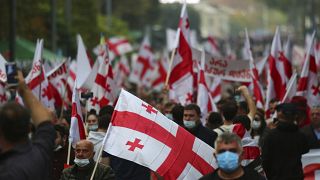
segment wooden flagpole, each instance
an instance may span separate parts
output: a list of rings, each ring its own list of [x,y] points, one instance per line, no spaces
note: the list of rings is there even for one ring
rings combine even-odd
[[[176,49],[178,48],[174,48],[171,54],[171,57],[169,63],[168,70],[166,78],[165,85],[164,87],[168,89],[168,83],[171,72],[172,65],[175,53],[176,53]]]

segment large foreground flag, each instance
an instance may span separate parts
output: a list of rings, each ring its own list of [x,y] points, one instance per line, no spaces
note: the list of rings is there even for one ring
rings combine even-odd
[[[213,155],[214,149],[209,146],[166,117],[153,107],[126,91],[122,90],[113,114],[111,122],[106,136],[104,150],[109,153],[115,156],[126,159],[147,167],[156,172],[166,179],[197,179],[206,174],[211,172],[217,168],[216,162]]]
[[[84,127],[84,123],[81,109],[79,96],[79,92],[76,88],[76,84],[73,89],[72,102],[72,111],[70,128],[69,133],[69,141],[72,145],[74,147],[77,142],[83,139],[86,139],[85,131]]]

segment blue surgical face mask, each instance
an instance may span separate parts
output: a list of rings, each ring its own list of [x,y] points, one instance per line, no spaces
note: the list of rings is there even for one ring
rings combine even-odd
[[[195,127],[196,126],[196,122],[191,120],[192,121],[189,121],[183,120],[183,123],[186,128],[191,129]]]
[[[239,155],[236,153],[228,151],[227,151],[217,154],[217,162],[220,169],[226,172],[232,172],[238,168],[239,166]]]

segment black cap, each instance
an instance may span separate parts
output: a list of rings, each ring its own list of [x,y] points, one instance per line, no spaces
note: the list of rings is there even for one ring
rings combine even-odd
[[[296,105],[297,104],[291,103],[283,103],[276,106],[276,108],[277,111],[280,111],[285,114],[293,114],[297,113],[298,109]]]

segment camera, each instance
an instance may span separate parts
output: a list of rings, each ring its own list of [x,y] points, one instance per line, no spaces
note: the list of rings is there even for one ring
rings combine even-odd
[[[13,87],[18,85],[18,79],[16,78],[17,74],[17,66],[15,62],[9,62],[5,64],[5,68],[7,76],[7,86],[9,87]]]
[[[81,98],[84,99],[88,100],[89,99],[93,97],[93,92],[91,92],[83,93],[85,92],[81,93]]]

